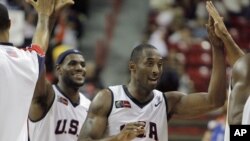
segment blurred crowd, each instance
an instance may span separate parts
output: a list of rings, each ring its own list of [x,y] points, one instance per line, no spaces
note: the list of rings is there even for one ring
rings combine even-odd
[[[211,66],[211,48],[207,36],[205,25],[208,18],[208,14],[206,10],[204,0],[150,0],[150,8],[148,16],[147,26],[144,33],[142,33],[143,41],[152,44],[158,48],[166,60],[163,75],[157,89],[164,91],[178,90],[188,93],[195,91],[206,91],[209,82]],[[75,1],[74,5],[62,11],[56,23],[50,41],[50,47],[47,54],[46,59],[47,76],[50,81],[56,82],[56,77],[53,71],[54,67],[54,63],[59,54],[64,51],[71,48],[77,48],[81,50],[80,43],[81,39],[84,38],[85,24],[89,17],[89,0],[79,1]],[[213,0],[215,5],[224,19],[225,23],[233,37],[241,47],[247,51],[250,47],[250,41],[246,38],[250,32],[250,0]],[[110,0],[112,5],[116,5],[116,8],[113,8],[113,13],[107,14],[107,29],[106,33],[107,39],[103,40],[97,41],[96,46],[96,51],[95,56],[97,56],[96,60],[87,64],[87,73],[86,84],[82,90],[88,93],[91,100],[96,91],[104,87],[99,77],[102,70],[105,65],[106,52],[112,38],[113,26],[110,26],[116,24],[115,20],[119,14],[119,10],[122,6],[122,0]],[[13,24],[20,25],[20,17],[24,17],[22,32],[15,32],[19,29],[14,29],[12,36],[15,36],[14,44],[20,47],[24,47],[30,43],[34,32],[37,16],[31,6],[27,4],[24,0],[3,0],[10,10],[10,12]],[[23,34],[19,37],[17,33]]]
[[[206,91],[208,85],[211,72],[211,48],[208,39],[205,24],[207,23],[208,15],[205,6],[204,0],[150,0],[151,9],[149,15],[147,27],[144,36],[144,40],[156,46],[160,51],[167,61],[166,69],[162,77],[167,78],[172,77],[174,79],[167,79],[172,82],[161,84],[165,91],[173,90],[173,87],[177,90],[186,92],[188,93],[194,91]],[[230,32],[241,48],[248,51],[250,47],[250,42],[247,37],[250,33],[250,0],[214,0],[213,2],[221,15],[224,17],[224,21]],[[173,85],[168,89],[169,84],[177,84],[174,86]],[[176,78],[172,76],[176,74]]]

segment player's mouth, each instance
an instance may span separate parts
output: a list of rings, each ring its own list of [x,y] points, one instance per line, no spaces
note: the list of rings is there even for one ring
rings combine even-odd
[[[148,78],[149,81],[155,83],[157,83],[158,79],[159,78]]]
[[[82,73],[77,73],[72,75],[74,76],[74,77],[78,79],[83,79],[84,77]]]

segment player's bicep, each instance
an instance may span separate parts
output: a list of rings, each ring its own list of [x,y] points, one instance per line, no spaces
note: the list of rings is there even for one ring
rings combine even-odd
[[[44,71],[39,78],[36,85],[30,108],[29,115],[30,120],[35,121],[37,121],[41,119],[45,115],[48,110],[48,109],[52,103],[54,99],[54,91],[51,84],[46,79],[46,72]]]
[[[206,93],[201,93],[185,94],[177,92],[173,94],[172,93],[171,99],[174,99],[172,105],[170,105],[172,114],[176,115],[174,116],[179,116],[189,118],[203,114],[207,112],[208,110],[213,109],[213,108],[212,104],[210,107],[209,102],[208,94]]]
[[[111,109],[112,96],[108,90],[102,90],[102,91],[98,93],[94,99],[93,99],[89,108],[88,114],[86,119],[82,127],[81,132],[79,138],[80,141],[82,141],[85,139],[90,139],[88,140],[95,139],[99,139],[103,137],[107,126],[108,120],[108,115]]]

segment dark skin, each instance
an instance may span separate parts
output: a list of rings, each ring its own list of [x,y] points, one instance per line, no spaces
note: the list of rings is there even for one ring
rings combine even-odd
[[[72,0],[36,0],[38,1],[32,0],[26,0],[26,2],[30,3],[36,10],[38,13],[38,22],[37,26],[36,31],[32,40],[32,43],[40,45],[44,52],[46,52],[48,48],[48,46],[50,35],[52,31],[52,27],[54,26],[55,22],[55,20],[58,16],[60,12],[65,6],[74,4],[74,1]]]
[[[219,48],[213,48],[213,71],[210,83],[208,92],[204,92],[188,94],[181,93],[176,91],[164,93],[165,96],[168,100],[168,114],[179,116],[183,118],[189,118],[197,116],[206,113],[219,107],[223,106],[226,96],[226,77],[224,60],[223,51],[223,47]],[[145,132],[142,123],[138,122],[134,122],[126,124],[124,129],[118,134],[113,136],[105,137],[104,136],[105,131],[108,124],[108,113],[111,107],[111,92],[106,89],[101,90],[93,100],[90,106],[87,118],[82,128],[78,141],[126,141],[134,139],[137,136]],[[162,68],[163,60],[159,53],[156,49],[145,49],[137,62],[130,61],[129,67],[131,74],[130,81],[127,85],[128,90],[134,98],[142,103],[149,100],[153,97],[152,91],[156,86],[162,72]]]
[[[57,85],[60,89],[70,101],[74,104],[79,104],[79,100],[80,96],[79,93],[79,89],[83,84],[85,79],[86,71],[85,64],[85,60],[82,55],[78,54],[69,54],[64,60],[62,64],[56,66],[56,71],[58,75],[58,81]],[[53,100],[55,96],[55,93],[53,87],[52,89],[52,84],[50,84],[46,79],[45,74],[45,72],[42,77],[40,77],[36,86],[35,92],[33,97],[32,102],[30,109],[29,116],[30,120],[35,121],[37,121],[42,118],[46,114],[49,109],[50,105],[52,105]]]
[[[225,45],[225,49],[227,54],[227,56],[229,63],[232,67],[232,75],[231,79],[232,83],[231,84],[232,90],[229,98],[228,113],[228,123],[231,124],[241,124],[242,119],[242,115],[243,109],[247,99],[249,96],[250,85],[249,78],[249,63],[250,61],[249,54],[245,54],[239,47],[235,42],[231,36],[226,28],[222,18],[214,6],[211,1],[210,1],[206,3],[206,7],[209,14],[213,19],[215,21],[214,24],[214,28],[213,32],[216,33],[212,36],[216,37],[215,36],[221,39]]]

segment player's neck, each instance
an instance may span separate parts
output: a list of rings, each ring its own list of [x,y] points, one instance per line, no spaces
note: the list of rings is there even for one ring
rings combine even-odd
[[[137,100],[141,102],[143,102],[147,101],[152,98],[153,94],[152,96],[152,91],[148,91],[144,89],[139,89],[141,88],[132,83],[129,83],[127,86],[129,93]]]
[[[4,42],[5,43],[9,42],[9,32],[5,31],[0,31],[0,42]]]
[[[77,88],[71,88],[67,86],[63,83],[58,83],[57,85],[63,93],[68,99],[70,99],[71,102],[75,103],[79,102],[79,89]]]

